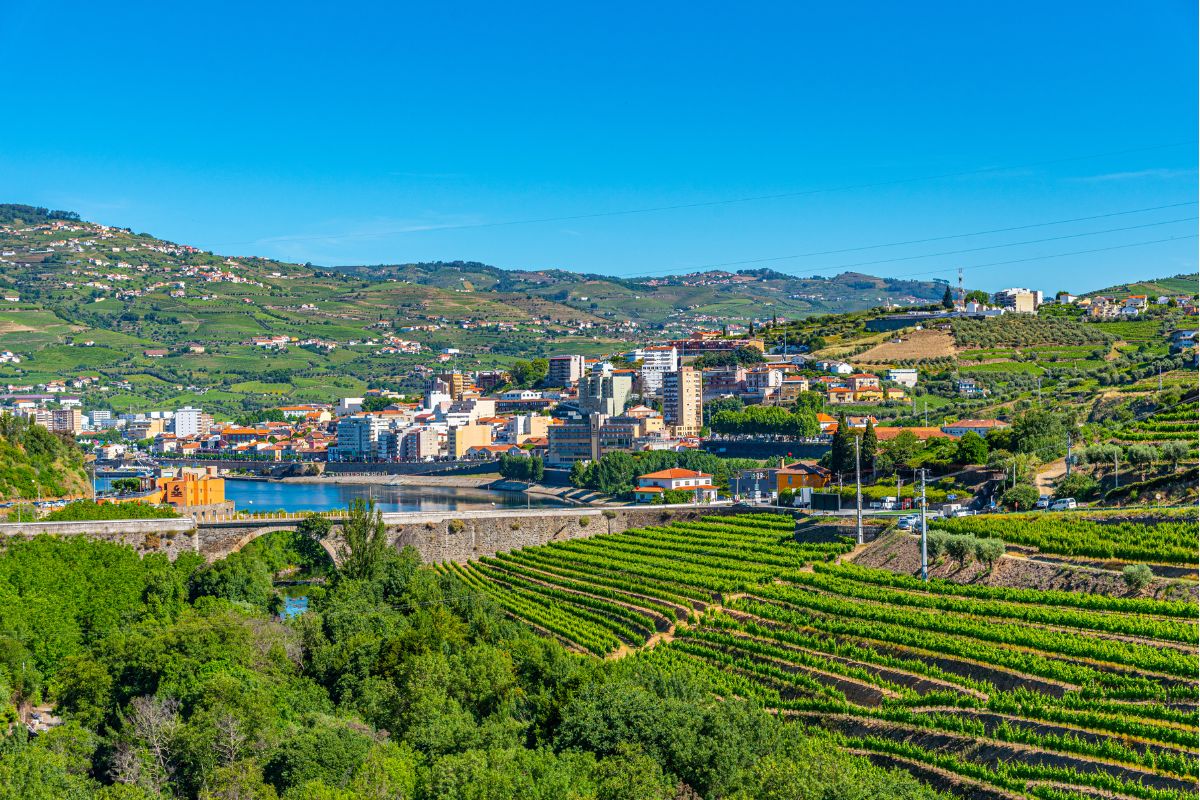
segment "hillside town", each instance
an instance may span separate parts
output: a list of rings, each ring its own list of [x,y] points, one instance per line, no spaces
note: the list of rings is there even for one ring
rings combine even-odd
[[[231,470],[248,463],[346,463],[495,462],[504,457],[532,457],[549,469],[568,470],[618,452],[724,452],[730,448],[769,458],[779,451],[779,442],[829,447],[841,423],[861,431],[869,425],[878,441],[887,442],[905,431],[919,441],[986,433],[1008,425],[1003,420],[950,418],[930,426],[923,364],[874,370],[850,357],[814,356],[805,345],[769,344],[762,336],[698,329],[685,337],[656,341],[604,358],[561,352],[521,370],[437,370],[457,352],[434,355],[433,366],[418,366],[425,388],[419,396],[379,388],[323,403],[284,404],[260,411],[254,419],[223,420],[197,406],[117,412],[101,407],[108,384],[100,375],[86,374],[36,385],[8,385],[3,407],[57,433],[72,435],[93,446],[96,459],[111,464],[144,460],[167,464],[200,461]],[[1194,296],[1149,297],[1145,295],[1076,297],[1062,291],[1050,301],[1039,292],[1013,287],[986,299],[957,294],[946,309],[881,314],[866,321],[865,329],[902,337],[921,331],[945,331],[953,320],[990,320],[1008,315],[1033,316],[1057,306],[1081,308],[1084,320],[1138,317],[1151,307],[1169,305],[1187,316],[1196,314]],[[649,503],[658,493],[687,488],[691,497],[711,501],[717,493],[701,473],[653,475],[640,480],[634,500]],[[778,465],[767,490],[775,495],[786,489],[825,487],[833,477],[812,461]],[[791,423],[729,422],[729,410],[778,409]],[[960,375],[949,391],[961,400],[983,400],[991,391],[974,377]],[[920,394],[925,418],[902,426],[882,424],[872,409],[904,409],[917,416]],[[1170,352],[1194,351],[1196,331],[1190,328],[1170,332]],[[287,335],[254,337],[252,345],[269,350],[295,344]],[[420,346],[387,334],[388,347],[405,353],[420,353]],[[812,413],[808,423],[797,422],[801,408]],[[330,347],[335,343],[302,342]]]

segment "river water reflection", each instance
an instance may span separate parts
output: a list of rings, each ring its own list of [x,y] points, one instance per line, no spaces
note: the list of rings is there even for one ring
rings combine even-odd
[[[373,499],[378,509],[385,512],[425,512],[500,508],[549,507],[562,505],[553,499],[528,496],[521,492],[506,492],[466,487],[369,485],[325,483],[314,484],[239,480],[226,480],[225,499],[234,501],[239,511],[326,511],[346,508],[356,498]]]

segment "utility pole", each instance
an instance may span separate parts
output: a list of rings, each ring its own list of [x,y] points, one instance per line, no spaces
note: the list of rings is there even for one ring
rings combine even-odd
[[[925,469],[921,469],[921,570],[922,580],[928,583],[927,537],[926,499],[925,488]]]
[[[1067,434],[1067,453],[1065,462],[1066,468],[1066,476],[1070,476],[1071,472],[1072,456],[1071,450],[1072,446],[1072,438],[1069,432]]]
[[[924,402],[924,426],[928,428],[928,402],[926,399]]]
[[[1119,451],[1114,451],[1114,489],[1119,488]]]
[[[1162,369],[1161,364],[1158,367],[1158,389],[1161,393],[1163,387],[1162,382]]]
[[[860,468],[860,438],[854,434],[855,450],[856,497],[857,537],[857,544],[861,545],[864,543],[863,534],[862,505],[861,475]]]

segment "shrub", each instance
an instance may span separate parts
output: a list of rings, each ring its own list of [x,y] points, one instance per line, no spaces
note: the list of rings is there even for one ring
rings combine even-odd
[[[1122,576],[1128,588],[1133,591],[1140,591],[1150,584],[1154,576],[1150,567],[1145,564],[1131,564],[1124,567],[1122,572]]]
[[[138,501],[123,503],[98,503],[88,500],[73,501],[46,516],[44,521],[82,521],[105,520],[178,518],[179,514],[172,507],[155,505]]]
[[[450,533],[454,533],[456,534],[462,532],[465,528],[465,524],[462,520],[456,519],[452,519],[447,523],[447,527]]]
[[[947,535],[935,532],[930,532],[927,534],[926,547],[927,558],[931,561],[935,561],[945,550]]]
[[[974,551],[974,547],[975,541],[974,537],[957,535],[947,536],[946,545],[946,551],[950,557],[959,562],[960,565],[965,565],[966,560]]]
[[[1019,511],[1032,509],[1040,497],[1038,490],[1033,485],[1020,484],[1004,492],[1001,501],[1003,505]]]
[[[991,538],[976,538],[974,544],[974,553],[977,560],[988,565],[990,569],[1005,553],[1005,545],[1002,540]]]
[[[590,523],[590,518],[586,516],[579,518],[579,527],[587,527]]]
[[[1055,489],[1054,498],[1070,498],[1083,499],[1093,496],[1099,489],[1099,483],[1090,476],[1079,472],[1075,472],[1063,478]]]

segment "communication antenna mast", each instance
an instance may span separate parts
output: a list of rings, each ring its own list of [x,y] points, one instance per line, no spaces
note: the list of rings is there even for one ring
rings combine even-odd
[[[965,306],[965,294],[963,276],[963,268],[959,267],[957,271],[958,273],[958,297],[961,304]]]

